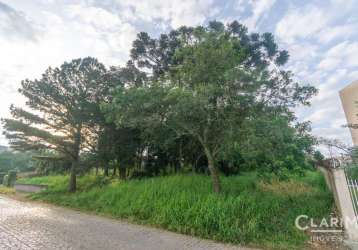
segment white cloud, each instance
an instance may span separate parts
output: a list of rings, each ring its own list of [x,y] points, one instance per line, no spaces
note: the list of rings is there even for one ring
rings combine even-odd
[[[344,49],[346,48],[347,44],[347,42],[345,41],[343,42],[342,42],[338,44],[337,44],[332,47],[326,52],[326,56],[329,57],[336,57],[340,56],[343,52],[344,54]]]
[[[217,9],[213,6],[214,0],[174,0],[170,1],[162,0],[142,1],[124,0],[117,0],[118,5],[121,7],[121,11],[127,12],[127,17],[129,17],[128,13],[131,13],[130,17],[134,20],[140,19],[149,22],[155,22],[159,20],[168,23],[169,28],[170,27],[176,28],[183,25],[194,25],[201,24],[208,18],[216,13]]]
[[[7,39],[11,39],[20,40],[25,39],[36,40],[39,33],[38,27],[26,16],[24,14],[1,2],[0,3],[0,34],[7,34]]]
[[[266,15],[273,6],[275,4],[276,0],[250,0],[249,2],[251,6],[252,11],[252,15],[243,22],[248,26],[248,28],[251,30],[255,30],[259,21]]]
[[[290,54],[290,58],[293,60],[303,60],[311,59],[317,56],[317,54],[318,46],[313,44],[305,43],[297,43],[290,45],[288,48],[288,50]]]
[[[73,29],[77,32],[83,34],[82,37],[87,37],[86,41],[90,41],[89,46],[93,47],[94,51],[92,53],[99,56],[101,60],[108,64],[118,64],[125,61],[129,55],[129,51],[138,31],[133,25],[120,18],[120,16],[116,14],[99,7],[81,5],[77,4],[68,6],[65,9],[68,20],[67,22],[72,24]]]
[[[282,19],[276,26],[276,33],[278,37],[282,40],[287,43],[292,43],[298,38],[307,38],[311,36],[323,28],[328,22],[328,18],[326,14],[322,9],[310,5],[303,8],[296,9],[291,9]]]
[[[341,62],[341,59],[339,58],[329,57],[324,59],[318,64],[317,68],[321,70],[329,71],[336,68]]]
[[[358,42],[349,43],[348,41],[344,41],[330,48],[323,56],[323,58],[318,65],[317,68],[321,70],[325,70],[328,71],[339,68],[354,68],[358,66]]]
[[[351,79],[358,79],[358,70],[354,71],[353,71],[348,74],[348,77]]]
[[[297,39],[303,39],[312,38],[322,44],[327,44],[335,40],[341,40],[351,38],[355,33],[358,27],[358,19],[354,19],[352,14],[357,10],[356,0],[332,0],[324,3],[309,4],[307,5],[293,7],[292,3],[290,9],[276,26],[275,32],[281,40],[289,44],[297,42]]]
[[[325,109],[321,109],[317,110],[310,115],[305,118],[313,123],[319,123],[324,121],[328,113],[332,113],[331,108],[323,108]]]
[[[235,3],[234,7],[237,12],[239,12],[239,14],[242,14],[245,10],[247,1],[245,0],[237,0]]]
[[[328,43],[332,41],[333,40],[342,39],[346,39],[354,35],[355,31],[358,27],[358,24],[347,24],[343,25],[339,25],[331,27],[332,26],[327,27],[320,32],[317,36],[319,42],[324,43]]]
[[[117,26],[123,25],[121,19],[116,15],[102,8],[90,6],[86,6],[79,4],[73,5],[66,6],[65,10],[70,18],[75,21],[77,20],[81,22],[86,25],[90,25],[97,29],[104,30],[110,30]]]

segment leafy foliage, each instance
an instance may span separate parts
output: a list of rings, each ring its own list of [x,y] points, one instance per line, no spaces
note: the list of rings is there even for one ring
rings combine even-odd
[[[4,152],[0,152],[0,172],[7,172],[10,170],[15,170],[21,172],[33,171],[35,166],[34,167],[34,163],[32,160],[32,153],[30,152],[26,152],[6,151],[2,151]]]
[[[80,151],[89,150],[94,147],[97,134],[98,127],[95,122],[99,113],[99,103],[102,102],[103,93],[108,89],[108,84],[103,79],[103,75],[106,71],[105,67],[94,58],[75,59],[69,63],[65,63],[59,68],[48,68],[39,80],[25,80],[21,82],[22,87],[18,91],[27,98],[26,106],[35,112],[32,113],[21,108],[11,107],[11,112],[14,119],[3,119],[3,123],[6,130],[5,134],[13,148],[20,150],[54,150],[68,157],[72,162],[72,176],[69,189],[73,192],[76,188],[76,169],[78,165]]]
[[[310,164],[307,155],[313,153],[312,146],[315,142],[310,133],[309,124],[298,124],[292,109],[300,105],[309,105],[309,100],[317,91],[314,87],[294,82],[292,73],[281,68],[289,58],[288,52],[279,48],[272,33],[249,33],[246,27],[235,21],[227,25],[214,21],[205,26],[189,27],[184,26],[153,39],[145,32],[140,32],[131,49],[131,57],[125,67],[106,67],[94,58],[75,59],[56,68],[49,68],[40,79],[23,81],[19,92],[27,98],[27,109],[11,107],[12,119],[3,119],[5,134],[13,148],[20,150],[40,150],[46,154],[38,157],[43,173],[67,171],[71,173],[69,189],[73,192],[76,188],[76,174],[83,174],[95,167],[97,175],[102,168],[105,176],[117,175],[117,169],[121,179],[162,175],[179,172],[209,173],[212,178],[214,192],[220,192],[220,172],[230,175],[249,169],[258,169],[263,172],[272,172],[286,176],[288,172],[300,172]]]
[[[216,192],[220,191],[217,162],[224,160],[219,154],[230,156],[225,149],[232,147],[239,149],[243,160],[248,164],[253,159],[260,162],[254,166],[268,165],[271,170],[287,165],[289,169],[296,168],[305,161],[304,153],[309,151],[313,141],[305,135],[307,129],[301,133],[291,125],[295,120],[290,108],[300,105],[308,105],[310,97],[317,92],[313,87],[299,84],[293,81],[291,73],[277,69],[287,60],[286,51],[279,51],[271,34],[253,34],[248,36],[241,26],[234,22],[227,27],[217,22],[212,22],[208,27],[182,28],[167,35],[162,35],[157,41],[142,33],[135,42],[132,57],[140,67],[146,67],[153,70],[153,80],[141,87],[121,88],[107,109],[109,118],[119,126],[131,126],[151,134],[168,129],[175,132],[172,137],[190,136],[193,140],[200,144],[208,162],[208,166],[213,180],[213,187]],[[264,138],[259,151],[255,146],[266,132],[271,136]],[[172,44],[177,46],[173,52]]]

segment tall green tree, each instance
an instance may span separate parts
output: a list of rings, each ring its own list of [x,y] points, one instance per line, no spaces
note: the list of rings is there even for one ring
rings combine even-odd
[[[0,152],[0,172],[6,172],[10,170],[16,170],[22,172],[33,171],[34,169],[34,164],[32,160],[32,153],[30,152],[26,152],[6,151],[2,151],[4,152]]]
[[[211,22],[208,27],[182,28],[188,32],[184,34],[179,31],[179,35],[174,37],[180,41],[174,53],[163,49],[161,43],[162,35],[159,41],[141,37],[134,44],[132,55],[139,65],[153,69],[153,81],[145,86],[138,88],[125,88],[119,91],[111,106],[112,114],[118,124],[126,124],[134,126],[141,126],[147,130],[156,127],[165,126],[176,132],[178,136],[189,135],[197,141],[202,147],[208,162],[208,166],[212,179],[214,192],[220,192],[221,187],[218,168],[219,154],[223,149],[226,141],[235,140],[240,143],[236,137],[246,120],[253,119],[253,114],[266,108],[274,109],[277,114],[288,114],[290,108],[300,104],[309,104],[308,100],[317,91],[313,87],[299,84],[291,80],[291,73],[277,69],[288,60],[288,55],[286,51],[279,51],[272,35],[268,33],[262,35],[256,34],[248,35],[245,27],[235,22],[226,27],[220,22]]]
[[[126,179],[127,175],[127,169],[135,165],[137,157],[139,153],[140,143],[140,139],[139,132],[137,129],[121,127],[117,127],[113,122],[108,122],[104,128],[99,138],[98,145],[97,157],[104,167],[104,175],[107,176],[109,175],[109,163],[113,164],[114,170],[118,168],[121,179]]]
[[[131,63],[142,69],[146,69],[151,71],[153,77],[157,78],[165,74],[176,66],[181,64],[182,60],[174,55],[181,48],[193,45],[202,39],[202,34],[208,32],[224,34],[228,39],[230,37],[241,43],[236,49],[247,51],[247,56],[242,60],[242,65],[248,67],[256,67],[265,68],[272,62],[279,66],[283,65],[288,61],[289,55],[286,50],[279,50],[277,45],[274,40],[274,36],[270,33],[265,33],[261,35],[257,33],[248,34],[248,29],[237,21],[233,21],[225,27],[223,23],[216,21],[211,21],[207,27],[200,26],[194,27],[183,26],[177,29],[171,31],[167,34],[162,34],[157,38],[152,38],[145,32],[141,32],[137,35],[137,39],[133,42],[133,46],[131,50]]]
[[[105,176],[109,176],[109,165],[111,162],[115,169],[119,168],[121,177],[125,177],[123,174],[128,166],[135,161],[140,147],[139,144],[139,132],[138,130],[121,126],[117,126],[111,119],[105,119],[105,112],[102,110],[97,116],[98,121],[97,122],[101,127],[95,150],[97,160],[103,167]],[[108,84],[107,85],[106,95],[102,99],[102,106],[111,102],[113,99],[114,90],[118,89],[122,89],[126,87],[139,87],[144,86],[147,80],[147,76],[146,73],[142,72],[134,65],[132,61],[128,61],[126,67],[111,67],[106,73],[104,78]]]
[[[81,59],[75,59],[70,62],[66,62],[58,68],[48,68],[40,79],[22,81],[19,91],[27,100],[26,105],[28,109],[19,108],[11,106],[12,119],[3,119],[3,123],[5,130],[5,134],[13,148],[21,150],[47,149],[57,151],[66,156],[71,162],[71,166],[69,187],[69,191],[74,192],[76,189],[76,172],[79,165],[79,158],[82,151],[92,150],[98,138],[97,127],[96,123],[98,119],[97,115],[100,111],[99,105],[103,100],[104,93],[108,88],[108,84],[103,77],[106,72],[106,68],[97,59],[88,57]]]

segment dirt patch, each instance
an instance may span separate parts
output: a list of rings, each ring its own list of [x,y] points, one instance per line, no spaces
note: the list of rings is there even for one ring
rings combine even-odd
[[[276,194],[285,195],[298,195],[315,191],[315,189],[309,185],[304,183],[291,180],[284,182],[278,180],[274,180],[269,182],[264,182],[262,181],[258,184],[260,189],[263,191],[267,192],[271,192]]]

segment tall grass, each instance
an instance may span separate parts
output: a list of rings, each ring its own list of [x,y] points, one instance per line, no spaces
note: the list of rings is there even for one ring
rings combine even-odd
[[[222,177],[223,193],[219,195],[212,193],[210,178],[202,175],[183,175],[160,177],[142,180],[134,180],[123,182],[89,176],[79,177],[79,191],[73,195],[66,192],[68,177],[59,176],[43,177],[24,180],[26,183],[49,184],[49,190],[33,195],[33,199],[39,199],[62,205],[99,213],[119,218],[124,218],[137,223],[149,224],[174,231],[210,239],[237,244],[258,246],[276,249],[301,249],[307,237],[303,232],[297,230],[294,225],[295,218],[299,215],[304,214],[314,218],[320,218],[328,214],[333,203],[331,195],[326,188],[322,176],[314,172],[310,172],[304,177],[298,177],[286,182],[275,180],[269,183],[263,181],[254,173],[238,176]]]
[[[6,187],[2,185],[0,185],[0,194],[3,194],[7,195],[11,194],[15,194],[15,190],[12,188]]]

